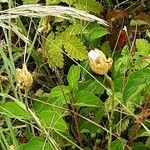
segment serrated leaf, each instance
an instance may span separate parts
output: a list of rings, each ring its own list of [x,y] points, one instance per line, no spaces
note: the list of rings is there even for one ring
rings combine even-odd
[[[26,111],[14,102],[8,102],[0,106],[0,112],[1,114],[5,114],[12,118],[26,119],[30,119],[31,117],[29,113],[29,112]]]
[[[78,9],[84,10],[88,12],[93,12],[98,14],[103,11],[103,8],[101,4],[95,0],[84,0],[80,1],[82,0],[77,0],[74,4],[74,6]]]
[[[66,132],[67,130],[67,126],[64,120],[62,119],[61,114],[59,114],[55,111],[47,110],[43,110],[39,115],[39,117],[43,125],[47,128],[51,128],[53,130],[57,130],[62,132]]]
[[[142,87],[146,85],[143,85],[147,83],[148,82],[149,84],[150,80],[150,69],[142,69],[142,70],[134,72],[130,74],[127,82],[124,89],[123,94],[123,99],[125,103],[131,101],[132,101],[133,95],[136,91],[137,93],[137,90],[141,90],[138,88],[142,88],[140,87],[144,88]]]
[[[87,52],[86,48],[82,42],[81,42],[79,38],[78,38],[74,35],[70,36],[72,37],[67,38],[64,42],[64,46],[65,50],[71,58],[75,58],[74,59],[82,61],[83,60],[87,58]]]
[[[70,87],[73,89],[73,88],[77,89],[78,85],[78,81],[80,78],[80,74],[81,70],[79,66],[72,65],[69,70],[67,77],[68,82]]]
[[[137,52],[138,52],[144,55],[150,55],[150,43],[145,39],[138,39],[136,40],[136,44]]]
[[[108,30],[102,27],[95,27],[91,29],[89,33],[89,37],[90,41],[92,41],[101,37],[107,34],[109,34]]]
[[[59,68],[63,68],[64,62],[63,54],[62,49],[62,45],[64,45],[65,50],[68,54],[71,57],[76,59],[77,60],[82,60],[87,58],[87,52],[85,47],[82,42],[81,42],[79,38],[76,37],[77,34],[81,33],[81,29],[82,29],[81,25],[80,25],[76,23],[74,24],[69,26],[65,31],[61,33],[53,39],[51,36],[48,36],[46,41],[45,46],[47,50],[48,53],[49,63],[52,68],[59,67]]]
[[[84,27],[80,25],[82,24],[76,23],[73,24],[66,28],[66,30],[60,34],[60,36],[63,40],[64,38],[64,37],[68,39],[69,39],[69,37],[73,36],[71,35],[76,35],[81,33],[83,28]]]
[[[62,41],[58,39],[60,38],[57,38],[53,41],[52,41],[49,47],[48,53],[48,57],[49,63],[52,68],[58,67],[59,68],[63,68],[64,62],[64,60],[62,50]]]
[[[76,106],[81,106],[79,107],[84,106],[94,107],[98,107],[102,106],[103,108],[103,104],[101,100],[93,94],[87,91],[83,90],[81,91],[79,91],[76,96],[75,99],[76,102],[75,103]]]

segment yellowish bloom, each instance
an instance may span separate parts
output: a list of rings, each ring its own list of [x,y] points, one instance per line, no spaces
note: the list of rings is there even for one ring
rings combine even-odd
[[[102,75],[108,72],[108,71],[111,67],[113,62],[112,58],[109,58],[107,59],[104,53],[98,49],[93,49],[95,50],[91,50],[88,54],[89,60],[90,60],[89,64],[91,68],[94,73]]]
[[[28,70],[26,64],[23,64],[23,68],[22,69],[18,68],[16,70],[16,77],[18,84],[18,85],[20,88],[29,87],[32,85],[33,81],[33,79],[31,74]]]

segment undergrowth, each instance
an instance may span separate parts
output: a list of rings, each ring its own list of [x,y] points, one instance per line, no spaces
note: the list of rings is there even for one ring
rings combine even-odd
[[[111,14],[105,16],[108,22],[95,22],[98,21],[96,16],[100,17],[99,13],[105,11],[105,5],[113,5],[113,1],[106,1],[102,4],[95,0],[85,0],[81,1],[77,0],[47,0],[45,6],[59,5],[63,5],[63,9],[69,7],[74,7],[75,9],[67,10],[79,13],[77,14],[68,14],[65,16],[63,12],[53,10],[54,15],[46,16],[40,9],[41,5],[27,5],[24,11],[17,11],[24,8],[22,7],[12,9],[10,8],[20,5],[11,0],[7,1],[4,0],[1,4],[0,29],[1,34],[0,39],[0,94],[1,98],[0,105],[0,145],[2,150],[58,150],[63,149],[98,150],[102,150],[106,149],[111,150],[139,150],[137,149],[148,150],[150,147],[150,112],[149,108],[150,104],[150,44],[149,40],[150,36],[149,28],[144,26],[146,21],[142,25],[143,33],[138,36],[139,19],[134,19],[129,20],[135,23],[134,30],[130,32],[128,23],[123,24],[123,20],[127,17],[125,13],[118,10],[112,10]],[[99,51],[97,58],[91,59],[89,54],[93,49],[92,53]],[[37,4],[37,0],[28,1],[24,0],[22,4]],[[39,9],[39,13],[27,10],[27,6],[30,9]],[[105,69],[103,73],[100,73],[99,68]],[[124,4],[116,2],[117,7]],[[8,11],[3,11],[6,7],[11,9]],[[113,14],[119,12],[119,17]],[[86,12],[79,12],[80,8]],[[86,19],[81,15],[88,15]],[[115,26],[117,22],[120,26]],[[115,39],[115,44],[111,39]],[[91,22],[84,20],[93,20]],[[89,16],[88,13],[94,14]]]

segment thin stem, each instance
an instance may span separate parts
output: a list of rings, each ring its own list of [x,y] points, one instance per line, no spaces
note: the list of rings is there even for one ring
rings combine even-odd
[[[24,64],[26,64],[26,56],[28,43],[25,44],[24,57]],[[28,31],[27,38],[29,38],[29,35],[31,27],[32,22],[30,21],[29,27]]]
[[[13,145],[14,145],[16,150],[19,150],[19,146],[14,132],[11,122],[10,118],[6,117],[5,118],[6,122],[8,127],[11,134],[12,139],[13,143]]]
[[[109,82],[111,87],[112,93],[111,97],[112,101],[112,105],[111,112],[110,116],[108,120],[109,120],[109,132],[110,130],[108,141],[108,150],[111,150],[112,137],[113,133],[112,134],[113,130],[112,132],[113,126],[113,122],[114,108],[114,100],[115,102],[114,96],[115,90],[114,89],[114,85],[112,79],[106,74],[104,74],[104,75],[107,81],[108,79]]]

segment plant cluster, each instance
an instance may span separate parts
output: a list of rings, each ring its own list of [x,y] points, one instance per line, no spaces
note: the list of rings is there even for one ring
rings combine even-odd
[[[127,17],[125,12],[118,10],[112,11],[109,15],[105,15],[110,25],[102,19],[101,26],[97,19],[105,7],[106,4],[110,4],[110,1],[105,2],[103,6],[100,2],[93,0],[46,0],[45,5],[48,6],[57,5],[62,6],[66,13],[56,10],[62,7],[43,7],[37,4],[40,0],[23,0],[23,4],[29,5],[14,8],[17,2],[4,0],[1,4],[2,15],[0,17],[0,30],[1,34],[0,39],[0,99],[0,146],[2,150],[66,150],[71,150],[75,149],[84,150],[102,150],[106,149],[111,150],[150,150],[150,49],[150,32],[146,21],[135,18],[131,19],[131,26],[135,28],[134,32],[130,32],[130,26],[122,26],[119,30],[114,27],[116,23],[120,24],[121,21]],[[144,30],[141,35],[137,35],[140,20]],[[48,17],[42,12],[43,8],[54,13]],[[116,32],[118,32],[115,44],[111,47],[112,41],[110,41],[114,36]],[[88,16],[86,20],[82,15]],[[6,6],[10,10],[4,10]],[[66,9],[69,7],[75,7],[72,9]],[[144,14],[146,19],[149,15]],[[76,13],[72,15],[71,11]],[[39,14],[35,11],[39,10]],[[118,16],[115,12],[119,12]],[[85,11],[84,13],[80,9]],[[92,15],[87,14],[92,13]]]

